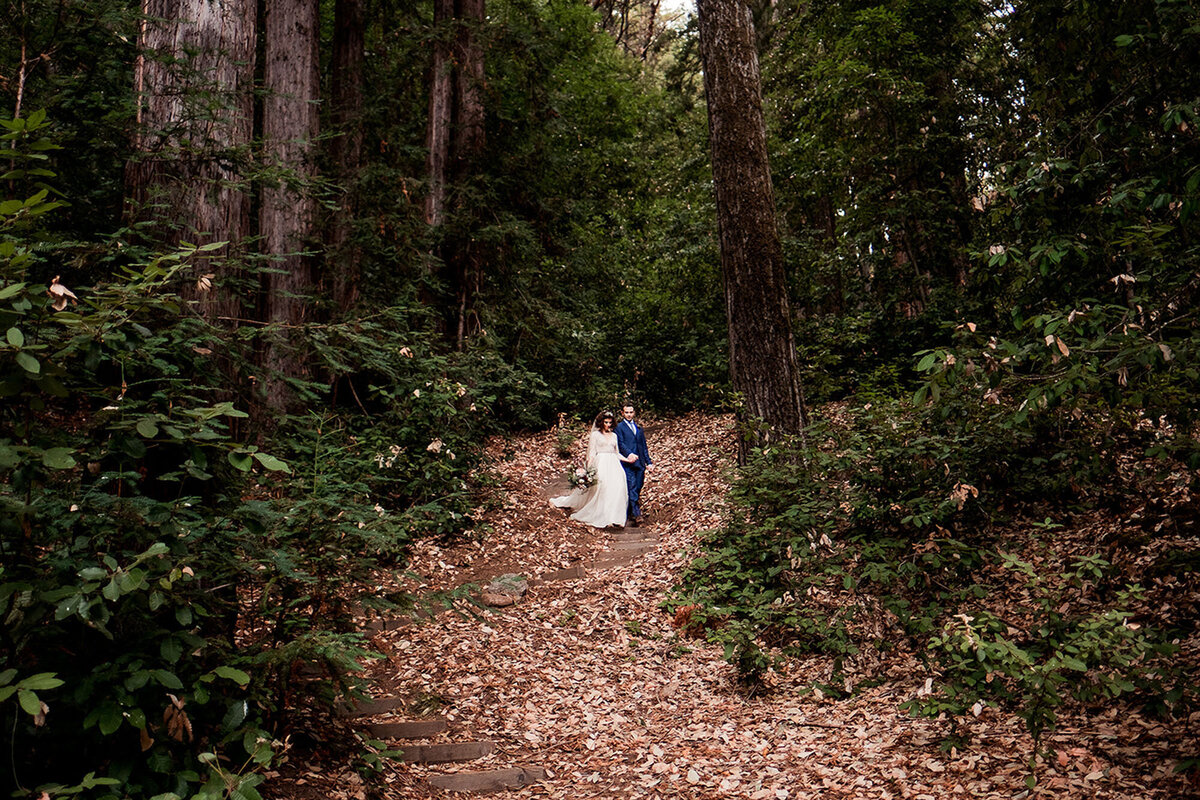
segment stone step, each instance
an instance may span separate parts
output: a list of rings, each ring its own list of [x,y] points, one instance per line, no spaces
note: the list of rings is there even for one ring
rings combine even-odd
[[[338,703],[337,712],[340,716],[351,717],[371,716],[386,713],[402,706],[405,702],[404,698],[396,697],[382,697],[354,701],[353,703]]]
[[[468,772],[430,776],[429,781],[434,787],[448,791],[464,793],[483,793],[522,788],[545,779],[545,769],[534,766],[520,767],[477,772]]]
[[[404,747],[399,760],[406,762],[425,763],[437,763],[469,761],[484,757],[491,753],[494,747],[494,743],[490,741],[470,741],[439,744],[421,745],[411,745]]]
[[[448,724],[445,717],[435,717],[425,720],[414,720],[376,723],[365,725],[366,730],[374,737],[378,739],[417,739],[428,738],[446,730]]]

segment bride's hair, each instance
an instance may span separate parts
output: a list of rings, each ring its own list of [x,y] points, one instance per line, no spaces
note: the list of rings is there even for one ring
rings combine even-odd
[[[615,415],[611,412],[606,410],[600,412],[596,417],[593,424],[593,427],[598,430],[603,430],[603,421],[606,419],[615,421]]]

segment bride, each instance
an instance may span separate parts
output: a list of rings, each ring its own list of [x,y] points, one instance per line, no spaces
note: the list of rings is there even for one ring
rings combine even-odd
[[[556,507],[575,509],[571,518],[600,529],[611,525],[624,526],[628,503],[628,493],[625,472],[621,465],[621,461],[632,463],[639,458],[635,453],[623,458],[618,452],[617,437],[614,431],[614,414],[603,410],[595,419],[589,438],[586,466],[595,469],[595,480],[592,486],[585,489],[577,489],[568,495],[552,498],[549,502]]]

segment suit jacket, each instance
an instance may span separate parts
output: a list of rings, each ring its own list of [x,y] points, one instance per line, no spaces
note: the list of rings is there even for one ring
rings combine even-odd
[[[641,425],[637,425],[636,434],[630,430],[626,421],[622,419],[615,426],[619,451],[623,457],[635,452],[638,456],[638,460],[632,464],[623,461],[621,465],[628,469],[643,470],[652,463],[649,456],[644,431]]]

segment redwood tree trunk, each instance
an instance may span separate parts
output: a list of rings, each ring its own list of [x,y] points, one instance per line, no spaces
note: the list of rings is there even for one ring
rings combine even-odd
[[[295,402],[284,378],[307,378],[306,356],[297,327],[307,319],[308,297],[314,289],[312,262],[307,252],[314,231],[316,203],[308,183],[315,174],[313,157],[318,126],[318,5],[316,0],[267,0],[265,13],[264,90],[262,131],[265,165],[279,170],[278,180],[263,187],[260,211],[260,233],[263,253],[271,257],[271,272],[266,275],[265,319],[279,326],[265,347],[266,403],[274,411],[285,411]]]
[[[766,443],[781,434],[801,432],[807,420],[799,381],[788,296],[767,154],[755,34],[749,7],[738,0],[698,0],[700,38],[709,121],[711,155],[729,333],[729,352],[732,388],[743,398],[742,417],[749,424],[765,423],[742,440],[740,458],[744,460],[748,445]]]
[[[457,0],[458,27],[456,31],[454,53],[456,63],[452,175],[456,185],[465,185],[474,174],[485,143],[485,112],[483,99],[484,69],[483,51],[480,36],[485,16],[485,0]],[[480,290],[482,281],[482,256],[469,237],[451,243],[450,261],[456,304],[455,327],[455,345],[460,350],[464,347],[466,339],[478,326],[472,324],[474,299]],[[460,212],[474,213],[460,202],[457,207]]]
[[[225,240],[231,244],[221,257],[203,262],[180,290],[183,297],[193,301],[207,318],[235,324],[242,304],[226,280],[239,272],[244,240],[253,233],[250,198],[240,167],[247,158],[253,131],[253,79],[255,58],[256,0],[144,0],[140,52],[135,67],[135,88],[139,96],[134,156],[126,170],[132,218],[165,221],[164,238],[171,244],[187,242],[199,245]],[[200,280],[210,271],[215,277],[210,281]]]
[[[434,0],[434,23],[436,34],[431,71],[426,139],[427,157],[426,171],[428,186],[425,202],[425,222],[435,228],[443,223],[445,209],[447,170],[450,156],[451,138],[451,120],[454,86],[451,42],[445,36],[446,28],[454,18],[454,0]]]
[[[340,209],[336,212],[331,223],[326,260],[331,292],[336,307],[347,310],[358,297],[361,253],[352,240],[352,226],[357,206],[355,185],[362,158],[363,132],[362,128],[364,44],[362,0],[336,0],[331,85],[331,122],[335,136],[330,143],[330,160],[337,172],[336,176],[345,191]]]
[[[450,189],[464,186],[471,179],[485,143],[483,88],[485,75],[482,43],[479,38],[485,19],[485,0],[435,0],[435,25],[438,35],[433,55],[426,138],[428,187],[425,205],[425,222],[436,230],[445,223],[453,195]],[[443,281],[451,291],[451,305],[446,316],[446,335],[460,350],[473,327],[473,301],[482,284],[481,257],[468,235],[442,240],[439,250]],[[466,193],[458,192],[452,210],[459,215],[474,213],[463,204]],[[472,224],[455,226],[469,231]]]

